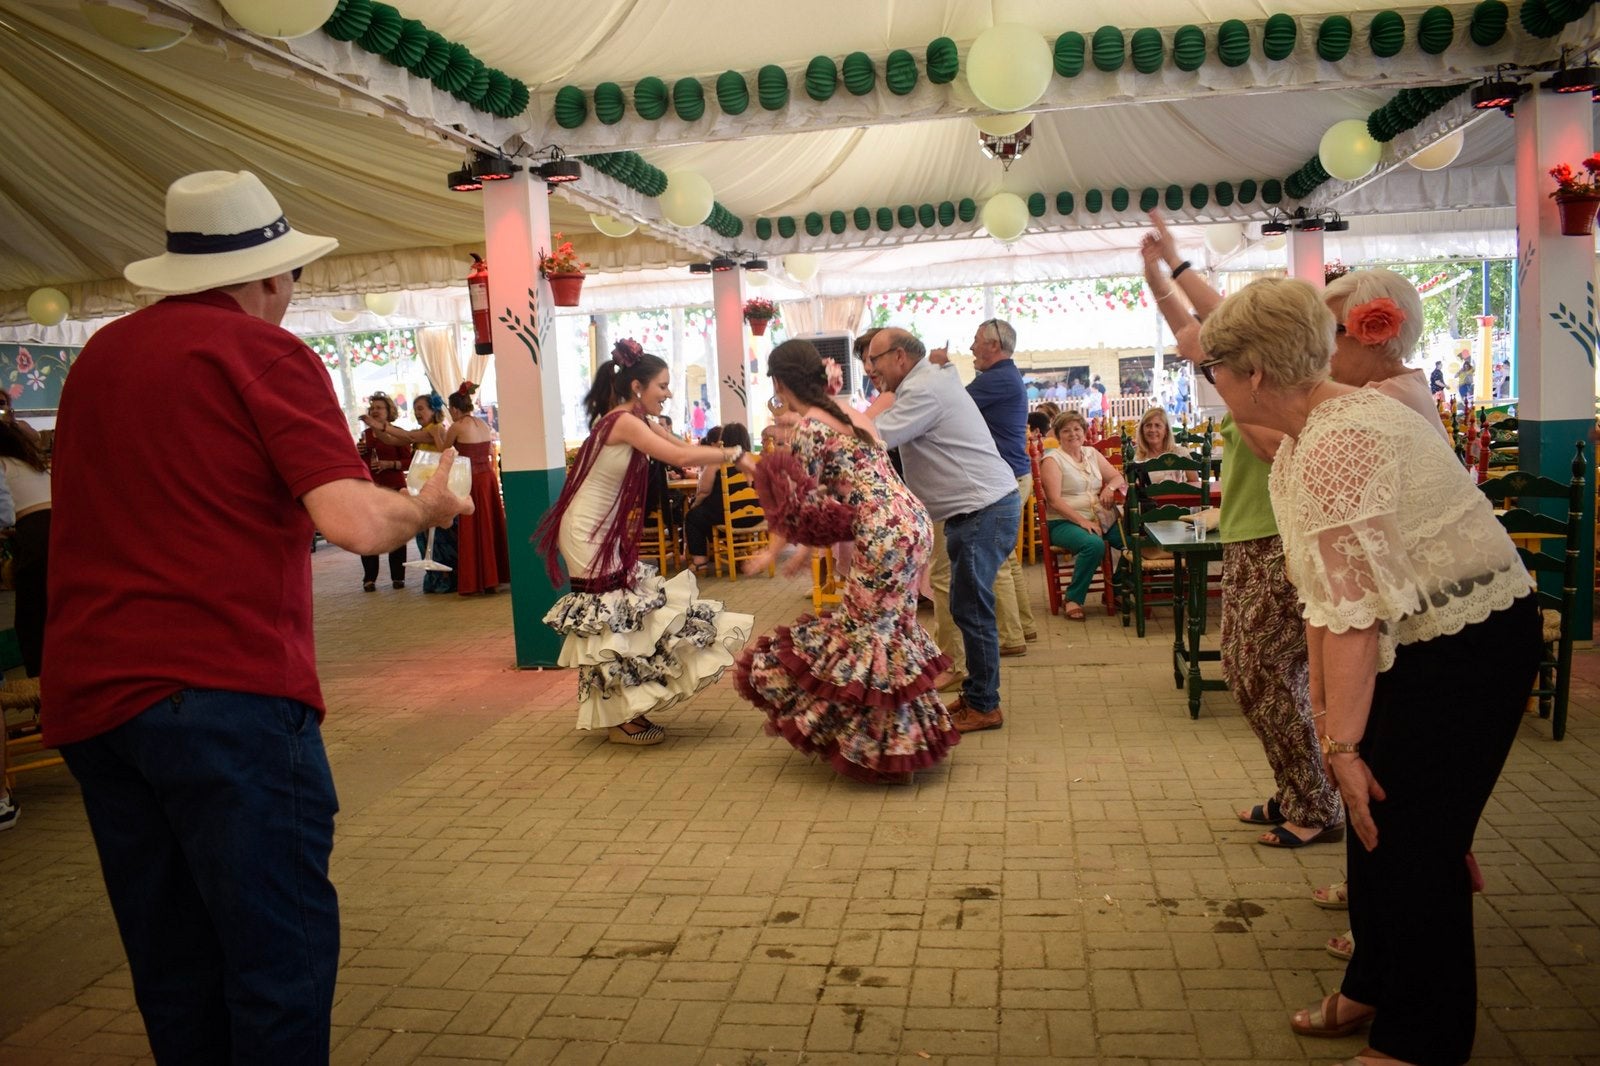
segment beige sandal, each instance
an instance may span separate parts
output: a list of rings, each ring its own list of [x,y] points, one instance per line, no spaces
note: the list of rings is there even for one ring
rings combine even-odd
[[[1291,1027],[1294,1032],[1303,1036],[1322,1038],[1340,1038],[1351,1035],[1370,1024],[1377,1011],[1370,1009],[1362,1014],[1349,1018],[1341,1017],[1340,1005],[1346,1002],[1339,992],[1331,993],[1314,1007],[1303,1009],[1291,1016]]]
[[[610,727],[608,739],[610,743],[638,746],[652,746],[662,743],[666,738],[665,731],[660,726],[641,718],[628,721],[621,725]],[[631,732],[625,727],[630,725],[637,726],[639,731]]]
[[[1081,621],[1086,619],[1086,614],[1082,605],[1072,602],[1068,602],[1064,608],[1064,614],[1067,619]]]
[[[1329,938],[1324,947],[1330,955],[1345,962],[1352,959],[1354,950],[1353,932],[1348,930],[1342,936]]]
[[[1348,910],[1348,885],[1346,881],[1339,881],[1325,888],[1319,887],[1314,889],[1311,895],[1312,902],[1320,908],[1335,910]]]

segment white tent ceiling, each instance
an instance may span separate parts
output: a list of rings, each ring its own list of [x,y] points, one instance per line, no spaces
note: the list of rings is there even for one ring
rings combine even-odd
[[[193,22],[191,38],[165,51],[140,54],[104,40],[90,30],[76,0],[0,0],[0,258],[0,323],[22,321],[27,292],[46,284],[69,291],[76,315],[110,314],[134,305],[120,268],[160,248],[162,190],[178,174],[205,168],[254,169],[269,183],[298,227],[339,237],[341,251],[307,271],[304,292],[350,306],[362,291],[435,288],[458,281],[483,237],[479,199],[444,189],[467,141],[529,151],[556,142],[572,153],[633,150],[659,168],[697,170],[745,228],[737,238],[667,225],[653,200],[594,170],[552,199],[553,220],[602,273],[586,289],[598,306],[674,302],[688,289],[680,265],[718,249],[826,253],[816,291],[838,293],[1128,272],[1136,265],[1140,189],[1285,178],[1315,155],[1322,131],[1339,119],[1364,118],[1406,87],[1462,84],[1499,62],[1534,66],[1596,39],[1592,10],[1549,39],[1529,35],[1513,2],[1505,38],[1481,49],[1467,37],[1473,3],[1450,4],[1455,36],[1443,54],[1429,56],[1410,43],[1423,8],[1403,7],[1408,47],[1381,61],[1364,44],[1368,25],[1385,4],[1326,0],[1019,0],[991,3],[810,0],[805,4],[719,0],[597,0],[581,6],[524,0],[400,0],[400,10],[528,85],[532,106],[514,120],[476,112],[389,62],[318,32],[286,43],[256,38],[230,21],[213,0],[107,0],[115,6]],[[1509,252],[1511,123],[1496,113],[1478,118],[1461,96],[1387,144],[1378,177],[1354,187],[1328,181],[1305,201],[1352,216],[1351,232],[1329,237],[1330,252],[1350,261],[1424,245],[1423,254]],[[995,22],[1031,25],[1048,43],[1065,30],[1157,27],[1170,51],[1174,28],[1190,22],[1205,28],[1213,57],[1194,73],[1122,71],[1053,78],[1037,108],[1032,148],[1007,172],[979,152],[970,115],[986,113],[965,80],[968,46]],[[1051,206],[1012,247],[984,238],[977,222],[805,235],[805,214],[983,199],[999,191],[1043,194]],[[647,120],[637,115],[630,88],[643,77],[696,78],[707,88],[704,118]],[[881,72],[872,92],[814,102],[802,90],[807,62],[862,51]],[[787,107],[724,113],[713,83],[727,69],[749,79],[766,63],[785,69],[791,93]],[[555,92],[571,84],[589,95],[600,82],[617,82],[630,103],[622,120],[563,129],[553,120]],[[1415,148],[1469,121],[1466,150],[1454,168],[1427,175],[1399,164]],[[1314,36],[1326,15],[1349,14],[1358,40],[1338,63],[1318,59]],[[1214,61],[1216,25],[1234,17],[1249,23],[1253,54],[1236,68]],[[1295,52],[1277,63],[1262,56],[1261,22],[1279,12],[1298,20]],[[963,72],[947,85],[930,84],[924,69],[926,46],[940,36],[958,44]],[[904,47],[924,73],[913,92],[896,97],[882,83],[884,56]],[[588,209],[628,215],[646,223],[634,237],[612,241],[589,228]],[[1264,218],[1264,203],[1175,211],[1180,223]],[[1130,189],[1128,210],[1087,213],[1085,192]],[[757,237],[756,219],[793,218],[797,235]],[[1059,191],[1076,193],[1077,210],[1060,216],[1053,205]],[[1236,262],[1253,267],[1261,252],[1246,250]],[[1198,227],[1182,236],[1199,253]]]

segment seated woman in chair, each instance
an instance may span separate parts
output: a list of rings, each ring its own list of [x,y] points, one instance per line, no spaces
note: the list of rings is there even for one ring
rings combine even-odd
[[[1040,478],[1045,498],[1050,541],[1053,546],[1074,556],[1072,581],[1064,592],[1066,617],[1079,621],[1086,617],[1083,607],[1092,578],[1106,552],[1108,542],[1119,550],[1122,545],[1113,507],[1116,494],[1128,488],[1124,477],[1101,452],[1085,446],[1087,422],[1079,412],[1070,409],[1057,416],[1052,427],[1061,447],[1046,452],[1040,467]]]
[[[713,529],[724,521],[724,500],[720,466],[708,465],[701,470],[695,496],[684,518],[685,534],[695,573],[701,576],[709,575],[713,569],[708,561],[709,549]],[[722,427],[719,438],[720,447],[736,446],[749,452],[752,443],[745,424],[734,422]]]
[[[1154,407],[1147,411],[1140,421],[1135,440],[1134,461],[1144,462],[1166,454],[1186,455],[1177,447],[1168,415],[1164,408]],[[1145,475],[1150,482],[1162,482],[1175,481],[1199,484],[1198,474],[1194,471],[1169,470],[1151,472]]]

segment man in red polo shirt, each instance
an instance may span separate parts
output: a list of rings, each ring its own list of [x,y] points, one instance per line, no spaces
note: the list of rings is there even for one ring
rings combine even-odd
[[[451,453],[417,498],[376,487],[354,445],[324,367],[306,346],[280,326],[302,266],[334,250],[337,241],[294,231],[271,194],[253,174],[213,171],[183,176],[167,190],[167,253],[126,267],[129,282],[168,298],[102,328],[84,349],[64,386],[54,453],[54,514],[42,717],[46,743],[59,746],[80,787],[157,1063],[326,1063],[339,940],[337,897],[327,875],[337,801],[318,726],[325,710],[315,669],[309,551],[313,530],[356,554],[380,554],[472,507],[446,488]]]

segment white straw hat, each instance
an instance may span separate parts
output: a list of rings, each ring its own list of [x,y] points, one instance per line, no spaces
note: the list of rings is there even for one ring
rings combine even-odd
[[[338,247],[337,239],[300,233],[288,224],[276,200],[259,179],[251,172],[204,171],[180,177],[168,189],[166,199],[167,251],[162,255],[130,263],[123,272],[127,280],[142,290],[165,295],[194,293],[275,276],[324,256]]]

